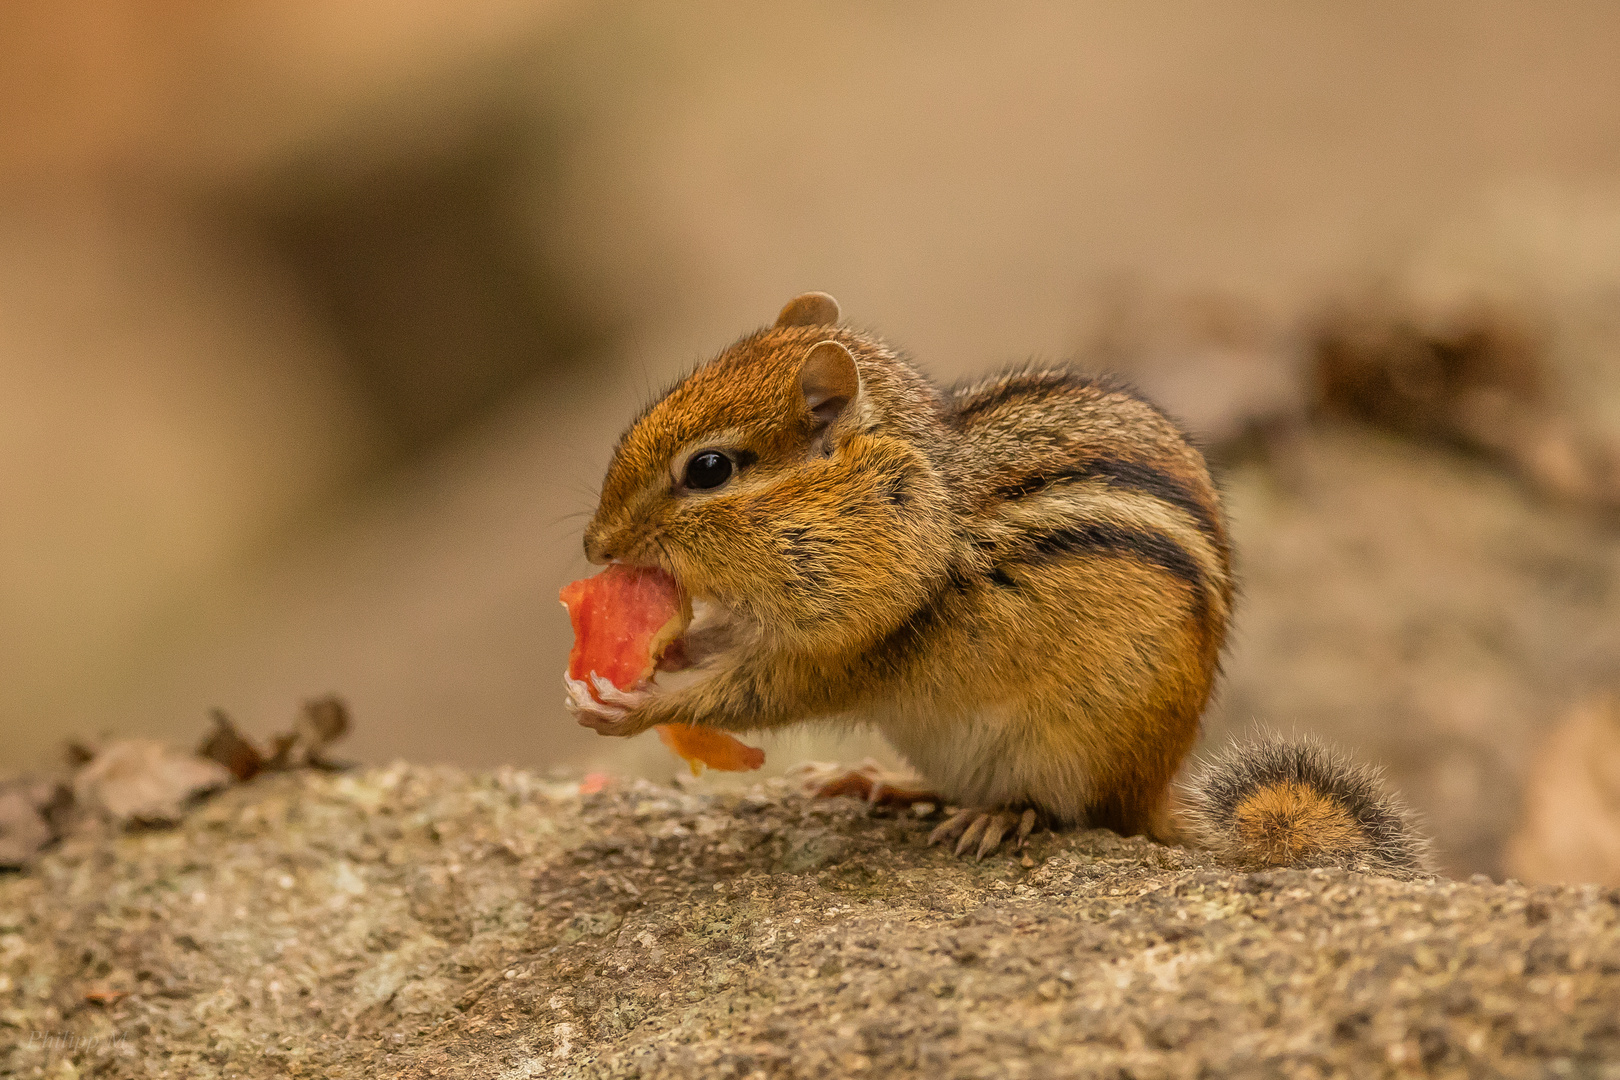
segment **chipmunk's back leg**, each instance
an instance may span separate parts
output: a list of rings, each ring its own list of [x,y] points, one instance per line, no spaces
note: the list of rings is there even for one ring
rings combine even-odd
[[[1105,794],[1087,808],[1087,824],[1110,829],[1126,836],[1145,835],[1161,843],[1174,844],[1185,841],[1179,815],[1173,805],[1172,781],[1182,762],[1196,741],[1198,733],[1197,709],[1183,708],[1161,720],[1159,738],[1144,743],[1116,760],[1116,772],[1101,785]]]
[[[876,807],[910,809],[924,803],[943,810],[949,800],[905,774],[892,772],[870,760],[852,768],[813,762],[797,767],[794,772],[804,791],[814,797],[854,797]],[[978,860],[995,852],[1010,835],[1015,850],[1022,850],[1041,818],[1033,807],[991,809],[969,808],[957,810],[931,831],[927,841],[931,845],[954,840],[956,855],[973,854]]]

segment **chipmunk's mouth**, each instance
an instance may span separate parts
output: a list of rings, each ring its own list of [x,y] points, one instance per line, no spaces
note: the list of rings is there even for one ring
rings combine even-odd
[[[679,672],[691,667],[697,662],[688,651],[685,635],[669,643],[655,665],[655,670],[662,672]]]
[[[735,639],[736,617],[730,610],[715,602],[699,599],[690,599],[692,617],[680,635],[667,645],[655,666],[658,671],[676,672],[700,666],[732,645]]]
[[[648,559],[612,559],[610,565],[618,564],[663,575],[672,583],[682,599],[682,606],[691,613],[682,626],[668,628],[676,631],[675,636],[655,639],[653,648],[657,658],[652,669],[656,672],[676,673],[702,666],[717,655],[730,649],[743,638],[741,620],[732,609],[716,601],[693,597],[669,563],[668,557]]]

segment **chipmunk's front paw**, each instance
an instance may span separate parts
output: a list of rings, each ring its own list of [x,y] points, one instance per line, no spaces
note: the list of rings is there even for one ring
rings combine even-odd
[[[1025,809],[1021,815],[1009,810],[964,809],[957,812],[933,830],[928,839],[930,845],[953,839],[957,840],[954,851],[958,857],[976,849],[975,859],[980,860],[996,851],[1009,830],[1017,826],[1015,851],[1023,848],[1038,819],[1035,809]]]
[[[653,692],[648,689],[638,688],[627,691],[618,689],[609,680],[592,672],[589,681],[572,678],[565,674],[564,683],[567,693],[565,705],[582,726],[587,726],[604,735],[624,736],[638,733],[645,726],[633,724],[629,718],[633,712],[653,697]]]

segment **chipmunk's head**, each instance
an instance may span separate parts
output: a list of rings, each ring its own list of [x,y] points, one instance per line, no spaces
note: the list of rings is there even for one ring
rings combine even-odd
[[[619,441],[605,479],[597,510],[585,533],[585,551],[591,562],[660,566],[672,573],[688,596],[715,601],[761,626],[790,633],[860,612],[840,612],[841,603],[866,592],[861,581],[889,571],[885,535],[909,531],[896,521],[937,482],[920,450],[888,433],[894,413],[912,413],[899,400],[910,397],[930,417],[936,412],[932,389],[877,341],[838,325],[839,306],[825,293],[808,293],[790,302],[771,327],[744,338],[682,380],[638,418]]]

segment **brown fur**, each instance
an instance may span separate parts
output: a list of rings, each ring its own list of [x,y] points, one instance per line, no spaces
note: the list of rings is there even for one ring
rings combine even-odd
[[[1242,868],[1338,866],[1368,872],[1412,877],[1433,871],[1433,861],[1416,821],[1399,798],[1386,791],[1376,770],[1356,763],[1308,737],[1287,739],[1270,736],[1230,747],[1199,769],[1187,784],[1177,818],[1191,841],[1211,849],[1224,861]]]
[[[1332,853],[1364,853],[1367,843],[1357,823],[1342,806],[1319,791],[1298,782],[1284,782],[1255,790],[1234,809],[1235,832],[1241,841],[1229,855],[1235,860],[1252,862],[1256,866],[1292,866]]]
[[[629,735],[661,723],[698,723],[738,731],[830,718],[872,720],[941,794],[966,806],[1034,806],[1055,819],[1167,836],[1166,789],[1196,738],[1226,634],[1232,597],[1227,533],[1218,498],[1200,455],[1160,411],[1123,388],[1058,370],[1024,370],[942,392],[878,339],[842,326],[805,324],[837,313],[830,299],[791,301],[777,325],[745,337],[684,379],[640,416],[620,440],[584,543],[591,560],[663,566],[688,594],[718,612],[700,680],[682,689],[653,692],[621,719],[588,721],[606,734]],[[811,348],[826,340],[843,346],[859,374],[859,392],[827,422],[807,405],[801,372]],[[731,480],[714,490],[688,491],[680,484],[685,458],[714,447],[740,462]],[[836,354],[823,353],[808,380],[837,387]]]

